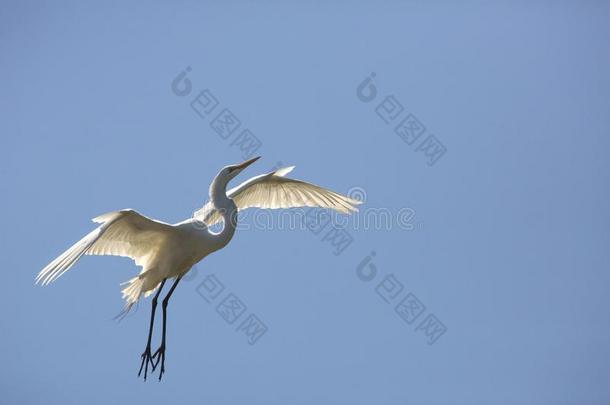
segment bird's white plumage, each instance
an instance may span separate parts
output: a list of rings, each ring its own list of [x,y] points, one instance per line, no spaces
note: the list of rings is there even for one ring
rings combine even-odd
[[[233,200],[239,210],[255,207],[265,209],[272,209],[306,207],[315,207],[332,209],[342,213],[349,213],[358,209],[354,206],[361,202],[313,184],[298,180],[284,177],[293,170],[294,166],[285,168],[269,173],[254,177],[233,188],[227,192],[227,196]],[[204,221],[209,227],[220,221],[221,216],[218,210],[214,210],[212,202],[208,202],[204,207],[194,213],[196,220]]]
[[[122,292],[129,308],[143,295],[152,293],[164,279],[182,276],[195,264],[211,253],[223,247],[231,240],[236,228],[234,221],[237,211],[252,207],[275,209],[279,208],[308,207],[328,208],[344,213],[355,211],[358,201],[310,183],[285,177],[294,167],[288,167],[252,178],[226,192],[226,184],[256,159],[252,159],[241,164],[223,168],[213,181],[210,191],[210,201],[190,219],[177,224],[168,224],[148,218],[131,209],[111,212],[93,219],[99,226],[46,266],[36,277],[36,282],[46,285],[54,281],[66,272],[84,255],[109,255],[129,257],[142,267],[140,274],[127,282]],[[221,220],[226,221],[221,233],[212,233],[207,228]],[[208,225],[200,227],[200,221]]]
[[[143,272],[147,269],[150,259],[155,253],[157,249],[172,232],[172,226],[146,217],[131,209],[111,212],[94,218],[93,222],[102,224],[83,238],[44,268],[37,276],[36,281],[46,285],[54,281],[70,269],[83,254],[90,255],[109,255],[129,257],[138,265],[143,267]],[[130,304],[138,300],[140,291],[136,291],[132,288],[124,288],[124,297]],[[138,284],[137,277],[127,283]]]
[[[133,210],[124,210],[109,213],[93,219],[94,223],[111,224],[99,236],[93,245],[86,251],[86,255],[109,255],[129,257],[139,266],[147,266],[147,260],[155,250],[155,246],[160,246],[172,231],[172,226],[146,217]]]

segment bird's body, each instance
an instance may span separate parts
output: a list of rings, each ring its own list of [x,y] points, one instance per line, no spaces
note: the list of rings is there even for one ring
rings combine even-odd
[[[137,302],[141,295],[147,296],[155,290],[164,279],[181,277],[189,271],[194,265],[213,252],[222,248],[230,239],[221,240],[210,233],[205,225],[197,224],[190,220],[172,225],[165,224],[164,229],[156,232],[155,243],[150,246],[148,255],[138,276],[128,281],[127,286],[122,291],[127,304],[128,308]],[[131,210],[119,211],[123,215],[133,215],[138,213]]]
[[[53,281],[64,273],[82,254],[91,255],[109,255],[130,257],[142,268],[139,275],[126,282],[127,286],[122,291],[128,308],[137,302],[142,295],[146,296],[153,292],[163,279],[181,277],[190,270],[192,266],[211,253],[223,247],[229,240],[229,234],[224,238],[211,234],[205,225],[196,223],[191,219],[174,225],[152,220],[131,209],[126,209],[105,214],[94,219],[100,226],[51,263],[40,273],[38,280],[44,285]]]
[[[44,285],[51,283],[67,271],[84,255],[109,255],[130,257],[142,269],[139,275],[127,281],[122,291],[127,311],[143,296],[147,296],[158,290],[154,298],[147,348],[142,355],[142,367],[146,363],[145,379],[149,362],[154,370],[162,360],[160,379],[164,370],[166,306],[170,296],[180,280],[194,265],[210,254],[226,246],[233,237],[236,229],[238,211],[249,207],[268,208],[286,208],[307,206],[329,208],[345,213],[356,210],[357,201],[314,185],[285,177],[293,168],[286,168],[255,177],[230,190],[226,190],[228,182],[258,158],[254,158],[239,165],[228,166],[222,169],[210,186],[210,201],[191,218],[176,224],[170,224],[148,218],[131,209],[111,212],[92,219],[100,225],[44,268],[35,279]],[[150,348],[157,298],[166,280],[176,279],[163,302],[163,339],[160,349],[152,356]],[[223,221],[222,231],[213,233],[209,227]],[[157,356],[157,362],[152,361]]]

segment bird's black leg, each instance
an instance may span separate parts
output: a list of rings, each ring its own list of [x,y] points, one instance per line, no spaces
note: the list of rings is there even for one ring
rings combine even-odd
[[[157,350],[152,357],[157,359],[153,366],[153,371],[158,365],[160,361],[161,367],[159,373],[159,380],[161,380],[162,376],[165,371],[164,366],[165,359],[166,339],[166,335],[167,307],[170,297],[180,281],[181,277],[178,277],[172,286],[162,302],[163,316],[162,339],[160,347]]]
[[[153,329],[155,315],[157,303],[157,300],[165,283],[166,279],[163,279],[152,301],[152,307],[148,338],[147,343],[145,350],[141,356],[141,366],[139,370],[138,377],[141,375],[143,368],[144,370],[144,381],[147,377],[149,363],[154,371],[153,362],[153,357],[151,353],[151,344]]]

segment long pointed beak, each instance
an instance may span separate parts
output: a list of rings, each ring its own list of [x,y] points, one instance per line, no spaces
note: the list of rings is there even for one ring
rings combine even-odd
[[[260,158],[260,156],[256,156],[258,157],[253,158],[242,163],[238,165],[237,166],[238,169],[242,170],[244,169],[256,161]]]

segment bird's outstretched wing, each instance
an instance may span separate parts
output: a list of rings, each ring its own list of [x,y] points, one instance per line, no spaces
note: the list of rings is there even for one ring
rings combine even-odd
[[[233,199],[239,210],[243,210],[252,207],[267,209],[306,207],[316,207],[332,209],[342,213],[349,213],[358,210],[355,206],[362,202],[310,183],[285,177],[295,167],[287,167],[273,172],[254,177],[233,188],[227,192],[227,196]],[[204,207],[194,213],[194,218],[204,221],[209,227],[221,221],[221,216],[209,201]]]
[[[36,278],[36,283],[46,285],[54,281],[72,267],[84,254],[91,255],[109,255],[129,257],[139,265],[145,266],[148,257],[155,252],[155,248],[171,230],[171,225],[156,221],[148,218],[131,209],[111,212],[92,219],[101,225],[83,238],[45,267]]]

